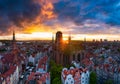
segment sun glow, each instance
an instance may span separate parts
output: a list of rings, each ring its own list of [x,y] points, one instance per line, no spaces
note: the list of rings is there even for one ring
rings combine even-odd
[[[33,37],[38,38],[51,38],[52,37],[52,33],[48,32],[34,32],[30,35]]]
[[[69,39],[64,37],[63,36],[63,41],[67,41]]]

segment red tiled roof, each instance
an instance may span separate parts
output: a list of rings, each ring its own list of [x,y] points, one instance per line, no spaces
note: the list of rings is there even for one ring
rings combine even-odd
[[[40,78],[39,79],[39,81],[42,81],[40,82],[45,83],[47,78],[50,79],[50,73],[37,73],[39,72],[35,73],[33,72],[29,75],[28,80],[28,81],[36,79]],[[39,76],[36,76],[37,75]]]
[[[14,72],[16,68],[16,66],[10,66],[10,69],[6,72],[3,74],[2,73],[2,77],[6,78],[7,77],[14,73]]]
[[[33,80],[35,78],[35,74],[36,73],[32,72],[31,73],[28,77],[28,81]]]
[[[87,66],[91,65],[92,63],[93,65],[93,62],[87,58],[85,59],[83,59],[82,62],[84,64]]]
[[[46,62],[48,59],[47,55],[46,57],[45,55],[44,57],[40,59],[38,64],[38,68],[43,68],[45,71],[46,67]]]
[[[12,53],[6,53],[8,54],[4,54],[3,58],[1,59],[3,63],[13,63],[15,58],[15,55]],[[20,61],[20,57],[18,57],[18,63]]]

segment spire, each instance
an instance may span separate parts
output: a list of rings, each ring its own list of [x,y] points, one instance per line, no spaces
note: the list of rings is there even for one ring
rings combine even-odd
[[[71,34],[69,34],[68,41],[70,45],[71,42]]]
[[[86,42],[86,37],[84,37],[84,42]]]
[[[13,29],[13,42],[15,42],[15,31]]]
[[[54,34],[52,34],[52,43],[54,43]]]
[[[18,64],[18,56],[17,58],[18,54],[18,49],[16,43],[15,35],[15,31],[13,29],[13,40],[12,38],[13,44],[13,48],[12,52],[14,56],[13,62],[15,63],[13,64]]]
[[[13,29],[13,37],[12,41],[13,45],[13,50],[17,49],[16,48],[16,42],[15,35],[15,31]]]

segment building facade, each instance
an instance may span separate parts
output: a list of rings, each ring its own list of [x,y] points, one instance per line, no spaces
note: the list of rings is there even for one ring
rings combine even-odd
[[[62,84],[89,84],[90,73],[89,72],[86,68],[76,68],[70,67],[70,69],[64,68],[63,69],[61,73],[61,76]]]

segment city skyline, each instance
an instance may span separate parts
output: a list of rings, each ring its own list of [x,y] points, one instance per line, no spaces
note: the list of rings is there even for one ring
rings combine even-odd
[[[27,1],[21,0],[0,0],[0,36],[1,34],[0,39],[12,39],[12,30],[15,30],[16,34],[16,39],[19,40],[51,40],[52,38],[52,34],[54,34],[54,36],[57,31],[62,31],[63,33],[63,37],[66,41],[67,38],[70,33],[72,37],[72,40],[84,40],[85,37],[87,40],[91,40],[95,39],[99,40],[100,39],[116,40],[120,40],[119,35],[120,37],[120,24],[119,19],[120,21],[120,14],[119,16],[120,10],[120,0],[100,0],[96,2],[96,0],[88,1],[90,0],[25,0]]]
[[[78,34],[70,34],[72,35],[69,34],[63,34],[63,40],[65,41],[69,39],[69,35],[71,36],[71,40],[77,40],[84,41],[86,38],[86,41],[91,41],[96,40],[97,41],[101,41],[101,38],[103,42],[105,40],[112,41],[120,41],[120,40],[119,38],[118,40],[119,36],[113,35],[92,35]],[[54,40],[55,38],[55,34],[54,34],[50,32],[33,32],[35,33],[27,34],[16,34],[15,37],[16,35],[16,40],[52,40],[54,35]],[[13,36],[12,38],[12,34],[10,35],[0,36],[0,40],[12,40]]]

